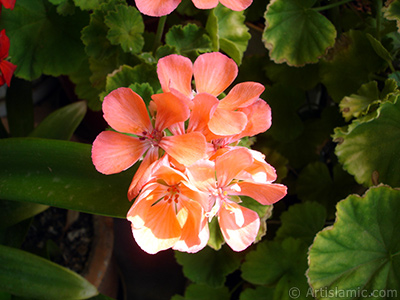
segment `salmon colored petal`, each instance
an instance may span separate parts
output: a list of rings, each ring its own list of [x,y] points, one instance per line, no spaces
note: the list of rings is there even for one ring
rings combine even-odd
[[[226,110],[217,108],[214,113],[209,122],[208,125],[209,130],[216,135],[225,136],[235,135],[241,133],[245,129],[247,122],[247,116],[243,112]]]
[[[145,224],[142,228],[138,229],[132,228],[133,235],[138,245],[145,251],[150,254],[154,254],[158,252],[172,247],[180,238],[182,231],[181,227],[177,219],[173,205],[163,200],[162,200],[148,209]]]
[[[193,4],[199,9],[209,9],[213,8],[217,6],[219,2],[218,0],[192,0]]]
[[[194,201],[198,203],[202,206],[205,211],[208,211],[210,207],[211,209],[210,198],[210,193],[208,192],[202,191],[189,181],[182,181],[180,187],[180,191],[183,196]],[[215,185],[215,179],[214,181],[214,187]]]
[[[200,160],[187,167],[186,172],[191,183],[196,186],[199,190],[204,191],[213,191],[216,187],[215,168],[215,164],[213,161],[205,160]]]
[[[225,187],[241,172],[245,169],[252,165],[253,161],[252,155],[247,149],[243,148],[237,148],[223,154],[217,157],[215,161],[215,165],[216,175],[218,183],[218,187]]]
[[[173,10],[175,10],[181,1],[182,0],[135,0],[136,5],[139,11],[144,14],[155,17],[158,17],[170,14]]]
[[[127,214],[127,218],[132,224],[132,228],[139,229],[143,227],[147,218],[147,214],[150,207],[155,203],[166,195],[166,187],[157,183],[153,182],[145,186],[131,207]]]
[[[233,60],[222,54],[218,52],[208,53],[200,55],[195,61],[193,69],[196,88],[197,92],[200,93],[205,92],[217,96],[223,92],[233,81],[236,77],[238,72],[238,68],[236,64]]]
[[[103,109],[105,119],[110,126],[117,131],[127,133],[143,135],[143,132],[152,132],[152,125],[144,102],[141,97],[129,88],[121,87],[108,94],[104,99],[102,107]]]
[[[175,245],[173,249],[181,251],[189,252],[193,253],[198,251],[205,247],[208,241],[208,236],[207,231],[203,230],[207,224],[207,221],[204,215],[203,209],[200,204],[194,201],[188,200],[182,202],[182,206],[181,210],[184,210],[187,215],[184,225],[182,227],[182,232],[180,240]]]
[[[164,181],[168,186],[171,186],[179,184],[182,180],[187,180],[186,176],[183,173],[168,166],[162,166],[152,175],[158,179],[160,179]]]
[[[191,84],[193,73],[193,65],[190,59],[180,55],[173,54],[162,58],[158,61],[157,66],[157,72],[160,83],[163,91],[169,93],[171,88],[175,89],[186,96],[191,98],[192,93],[192,89]]]
[[[219,213],[219,223],[222,233],[227,244],[235,251],[241,251],[245,249],[253,243],[258,233],[260,225],[260,221],[257,213],[251,210],[232,202],[222,204]],[[237,220],[240,220],[240,224],[239,226]]]
[[[236,85],[231,89],[227,96],[220,101],[219,108],[230,110],[234,110],[240,108],[247,107],[260,97],[260,96],[265,89],[263,85],[259,83],[253,82],[244,82]]]
[[[253,0],[220,0],[221,4],[227,7],[232,10],[237,11],[242,11],[249,7],[252,3]]]
[[[233,190],[230,194],[244,195],[252,198],[264,205],[270,205],[282,199],[287,193],[287,187],[281,184],[256,183],[243,181],[238,183],[239,186],[241,190],[235,193]]]
[[[263,100],[259,99],[249,106],[245,108],[238,110],[246,114],[247,118],[247,123],[245,129],[239,134],[239,138],[246,136],[253,136],[264,132],[270,128],[272,124],[271,107]]]
[[[196,131],[200,132],[205,133],[210,130],[208,128],[208,123],[211,117],[214,113],[219,103],[219,101],[216,97],[206,93],[202,93],[196,95],[193,100],[193,104],[188,126],[188,132]]]
[[[162,138],[158,146],[167,152],[166,153],[175,159],[180,163],[186,166],[192,164],[198,160],[205,157],[206,149],[206,142],[205,138],[201,133],[197,132],[193,132],[182,135],[172,136],[167,136]]]
[[[252,179],[256,182],[263,183],[268,182],[272,182],[276,180],[277,176],[275,168],[273,167],[265,161],[265,156],[260,152],[254,150],[250,150],[251,153],[254,159],[253,165],[246,169],[246,172],[248,172],[252,175]]]
[[[157,111],[155,124],[155,128],[160,131],[161,131],[176,123],[185,121],[189,118],[190,112],[189,107],[185,104],[185,100],[171,93],[153,94],[152,98],[157,107]]]
[[[130,201],[136,197],[139,193],[142,188],[150,179],[154,168],[158,158],[158,147],[151,147],[146,154],[138,169],[137,169],[128,190],[128,198]]]
[[[137,138],[111,131],[104,131],[99,134],[93,143],[92,150],[92,161],[98,172],[105,174],[111,174],[118,173],[130,167],[140,159],[150,145],[149,145],[147,141],[142,141]]]

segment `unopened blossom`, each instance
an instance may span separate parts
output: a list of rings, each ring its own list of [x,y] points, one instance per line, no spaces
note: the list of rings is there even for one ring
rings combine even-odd
[[[188,58],[178,55],[170,55],[160,59],[157,66],[157,72],[163,91],[185,96],[192,111],[189,124],[188,131],[198,131],[203,133],[208,141],[223,136],[231,136],[236,135],[237,139],[243,136],[256,134],[264,131],[270,127],[270,107],[259,97],[264,90],[264,86],[255,82],[245,82],[235,85],[223,99],[216,98],[229,87],[237,76],[238,68],[233,60],[218,52],[201,54],[193,64]],[[192,86],[192,78],[194,78],[194,90]],[[253,122],[258,118],[261,122]],[[257,106],[256,110],[251,106]]]
[[[0,86],[4,85],[6,83],[9,87],[10,85],[12,76],[17,66],[6,60],[7,59],[9,55],[9,51],[10,43],[9,39],[6,35],[4,28],[0,33]]]
[[[201,160],[192,165],[187,168],[187,173],[190,180],[198,189],[209,193],[210,197],[205,209],[209,218],[217,217],[222,234],[227,244],[235,251],[241,251],[247,248],[255,239],[259,230],[260,224],[260,220],[257,213],[240,205],[240,196],[247,196],[252,198],[264,205],[270,205],[282,199],[286,194],[286,186],[279,184],[275,184],[270,181],[276,178],[274,171],[261,163],[257,154],[252,154],[247,148],[235,148],[216,157],[215,161],[205,160]],[[263,177],[260,173],[265,173]]]
[[[172,248],[176,250],[193,253],[199,251],[206,246],[209,238],[208,224],[203,207],[201,203],[207,200],[207,194],[201,192],[189,183],[187,177],[181,172],[166,165],[161,165],[153,174],[154,179],[145,185],[127,215],[127,219],[131,222],[133,236],[140,247],[148,253],[153,254],[165,249]]]
[[[180,4],[181,0],[135,0],[138,10],[142,13],[151,16],[159,17],[169,14],[176,9],[179,4]],[[243,11],[252,4],[252,0],[192,0],[193,4],[200,9],[211,9],[216,7],[220,3],[230,9],[237,11]]]
[[[132,199],[138,193],[136,186],[148,167],[159,158],[159,153],[161,149],[180,163],[187,166],[204,157],[206,146],[205,138],[202,134],[194,132],[180,135],[166,136],[164,130],[175,123],[185,121],[189,116],[189,110],[179,98],[169,93],[157,94],[152,97],[156,107],[156,113],[153,125],[143,99],[129,88],[118,88],[105,97],[102,106],[104,118],[113,130],[104,131],[97,136],[92,147],[92,157],[93,163],[98,171],[104,174],[111,174],[118,173],[129,168],[145,155],[143,161],[133,180],[129,193],[129,198]]]

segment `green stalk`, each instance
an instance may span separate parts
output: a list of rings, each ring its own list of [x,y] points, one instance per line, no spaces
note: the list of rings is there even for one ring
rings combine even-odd
[[[161,41],[162,35],[164,31],[166,20],[167,16],[164,16],[160,17],[157,29],[156,36],[154,41],[153,50],[152,49],[153,54],[154,54],[157,48],[161,45]]]
[[[375,12],[376,18],[376,38],[379,42],[381,40],[381,36],[380,34],[382,19],[381,20],[382,8],[382,2],[381,0],[377,0],[376,2],[375,0],[375,4],[376,14]]]
[[[321,11],[330,9],[341,5],[352,1],[353,0],[345,0],[341,1],[327,5],[320,7],[313,8],[313,10],[317,11]]]

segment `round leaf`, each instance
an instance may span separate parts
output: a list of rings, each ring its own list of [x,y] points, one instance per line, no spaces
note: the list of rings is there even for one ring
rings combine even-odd
[[[110,28],[108,32],[107,37],[111,42],[111,44],[116,45],[120,44],[124,52],[133,53],[139,53],[142,49],[144,45],[144,39],[142,35],[144,31],[144,24],[141,15],[137,9],[131,6],[122,5],[118,5],[115,9],[115,11],[111,11],[105,18],[105,24]]]
[[[221,250],[217,251],[207,247],[199,252],[194,254],[179,252],[175,252],[176,261],[183,266],[183,271],[184,275],[195,283],[206,284],[215,288],[220,287],[224,284],[226,276],[239,268],[241,257],[241,255],[232,251],[232,250],[224,246]]]
[[[377,111],[377,116],[366,121],[355,120],[349,127],[347,133],[340,129],[336,129],[333,137],[339,142],[335,150],[340,162],[343,166],[350,174],[354,175],[357,182],[364,185],[369,186],[379,183],[384,183],[393,186],[400,186],[400,162],[398,154],[398,149],[400,149],[400,102],[397,98],[394,103],[388,102],[383,103]]]
[[[334,45],[336,36],[336,30],[332,23],[325,17],[308,6],[307,2],[294,0],[275,0],[269,4],[265,15],[266,25],[263,35],[263,39],[266,47],[270,50],[270,57],[277,63],[281,63],[285,62],[289,65],[294,66],[301,66],[310,63],[316,63],[320,57],[324,55],[328,49]]]
[[[334,225],[318,233],[316,238],[309,251],[309,263],[308,278],[317,299],[397,299],[397,294],[400,282],[400,239],[399,235],[400,225],[398,218],[400,211],[400,191],[386,186],[380,186],[369,189],[364,196],[352,195],[337,205],[337,217]],[[385,297],[379,296],[378,292],[385,292]],[[389,291],[396,291],[395,295]]]

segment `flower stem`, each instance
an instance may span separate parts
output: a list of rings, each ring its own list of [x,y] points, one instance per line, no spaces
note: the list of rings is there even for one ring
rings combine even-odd
[[[153,54],[154,54],[156,50],[161,44],[161,40],[162,36],[165,26],[167,16],[163,16],[161,17],[160,17],[159,21],[155,38],[153,48]]]
[[[334,3],[319,7],[313,8],[313,10],[317,11],[321,11],[330,9],[341,5],[352,1],[353,0],[344,0]]]

